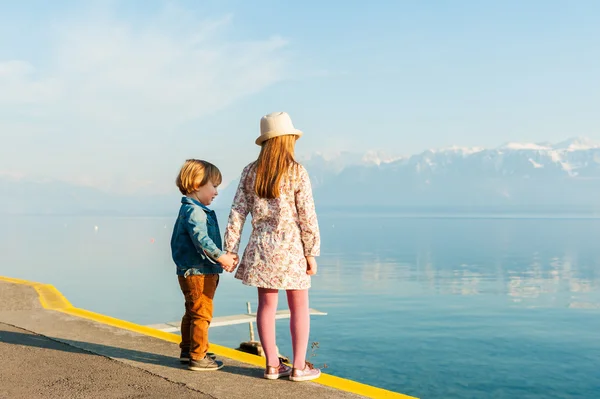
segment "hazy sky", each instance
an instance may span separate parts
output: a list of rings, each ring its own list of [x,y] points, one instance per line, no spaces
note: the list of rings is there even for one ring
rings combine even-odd
[[[302,156],[315,152],[380,150],[407,155],[429,148],[453,145],[494,147],[508,141],[559,141],[576,135],[600,140],[600,1],[591,0],[423,1],[285,1],[279,0],[147,1],[105,1],[26,0],[0,2],[0,176],[48,178],[81,183],[116,192],[165,192],[175,190],[172,180],[186,157],[205,158],[220,166],[228,182],[257,154],[258,121],[263,114],[281,110],[289,111],[297,127],[306,132],[297,149]]]

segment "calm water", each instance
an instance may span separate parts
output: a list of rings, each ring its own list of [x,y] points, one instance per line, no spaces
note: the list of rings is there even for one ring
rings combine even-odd
[[[311,306],[329,314],[312,318],[311,340],[321,344],[312,359],[317,365],[328,364],[326,372],[424,398],[596,398],[600,392],[600,219],[407,218],[392,212],[375,214],[361,213],[320,213],[323,244],[319,276],[313,280]],[[45,217],[0,217],[0,274],[54,284],[76,306],[144,324],[179,320],[183,306],[168,248],[173,218]],[[215,300],[215,316],[244,313],[246,300],[256,308],[256,292],[228,275],[223,278]],[[233,347],[249,337],[247,325],[211,329],[211,341]],[[291,354],[287,320],[278,321],[278,344],[283,354]],[[282,294],[280,307],[286,306]]]

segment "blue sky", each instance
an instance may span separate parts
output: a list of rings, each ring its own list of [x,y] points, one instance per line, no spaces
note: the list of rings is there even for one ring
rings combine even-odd
[[[508,141],[560,141],[574,135],[600,139],[600,2],[594,1],[349,1],[128,1],[38,1],[0,2],[0,176],[60,179],[116,192],[166,192],[173,190],[172,179],[185,157],[209,159],[221,167],[228,182],[257,154],[258,121],[263,114],[279,110],[289,111],[297,127],[306,132],[297,149],[302,156],[317,152],[380,150],[404,156],[430,148],[453,145],[494,147]]]

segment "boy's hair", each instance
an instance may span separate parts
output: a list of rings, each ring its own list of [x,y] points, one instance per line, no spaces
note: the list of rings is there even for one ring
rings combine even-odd
[[[211,181],[216,186],[220,185],[222,181],[222,176],[220,170],[214,165],[206,161],[194,159],[188,159],[182,167],[176,179],[176,184],[182,194],[187,195],[197,191],[202,186]]]
[[[278,198],[280,194],[280,185],[282,180],[286,178],[290,170],[290,167],[297,164],[294,157],[294,150],[296,141],[299,136],[291,135],[285,135],[272,138],[264,142],[258,159],[255,164],[256,170],[255,193],[261,198],[265,198],[269,199]]]

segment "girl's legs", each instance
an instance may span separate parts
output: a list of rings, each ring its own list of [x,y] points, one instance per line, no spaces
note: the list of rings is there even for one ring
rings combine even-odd
[[[276,367],[280,366],[276,344],[275,321],[278,299],[278,290],[262,288],[258,288],[258,299],[257,322],[257,327],[261,344],[267,360],[267,366]]]
[[[290,328],[292,340],[293,352],[293,367],[302,370],[305,368],[305,363],[309,338],[310,322],[308,290],[288,290],[287,295],[288,305],[291,313]]]

